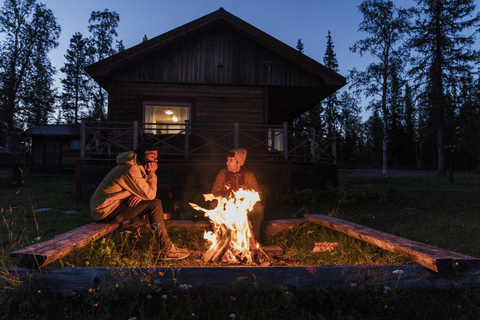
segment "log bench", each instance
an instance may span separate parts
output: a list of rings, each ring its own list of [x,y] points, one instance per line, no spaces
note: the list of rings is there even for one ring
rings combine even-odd
[[[404,238],[373,229],[354,223],[330,216],[318,214],[308,214],[304,216],[307,221],[327,227],[334,230],[342,232],[352,237],[374,245],[386,250],[408,258],[417,263],[436,272],[442,273],[457,272],[464,272],[470,270],[478,270],[480,267],[480,259],[443,249]]]
[[[119,227],[119,224],[109,224],[91,223],[57,236],[47,241],[37,243],[11,253],[10,257],[16,265],[28,268],[40,268],[56,260],[64,257],[84,247],[89,243],[115,230]]]
[[[10,257],[16,265],[27,268],[38,268],[43,267],[80,249],[103,236],[112,232],[119,228],[120,224],[91,223],[57,236],[47,241],[37,243],[11,253]],[[211,225],[206,221],[202,222],[196,222],[184,220],[175,220],[173,221],[165,221],[166,227],[184,227],[201,229],[207,228]]]

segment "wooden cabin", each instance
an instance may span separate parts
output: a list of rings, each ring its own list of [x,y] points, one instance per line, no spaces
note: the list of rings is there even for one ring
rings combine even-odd
[[[34,125],[25,131],[24,136],[31,139],[30,146],[28,164],[31,172],[45,173],[75,172],[76,161],[80,155],[80,125]]]
[[[296,189],[308,188],[317,189],[329,184],[336,185],[337,169],[335,158],[335,141],[328,137],[323,137],[310,128],[292,128],[293,120],[345,85],[346,79],[321,64],[221,8],[214,12],[91,65],[86,68],[87,73],[108,92],[108,123],[100,124],[83,122],[81,159],[77,165],[77,198],[88,198],[103,176],[115,163],[111,160],[121,151],[130,150],[143,141],[150,141],[160,146],[161,154],[159,170],[160,186],[170,190],[180,188],[208,192],[218,171],[224,166],[226,151],[240,146],[248,150],[246,166],[257,175],[257,180],[270,192],[286,192]]]

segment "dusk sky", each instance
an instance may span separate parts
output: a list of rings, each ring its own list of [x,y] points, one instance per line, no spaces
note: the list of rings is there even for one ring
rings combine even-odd
[[[356,68],[362,71],[371,60],[369,55],[361,57],[358,53],[349,52],[349,48],[358,40],[365,38],[366,34],[357,30],[363,16],[357,11],[361,0],[259,0],[147,0],[129,1],[107,0],[84,0],[80,1],[64,0],[39,0],[52,10],[62,28],[59,47],[50,53],[51,62],[58,70],[65,62],[64,55],[69,45],[70,39],[75,32],[81,32],[86,38],[90,35],[88,31],[88,20],[92,11],[116,11],[120,17],[117,40],[122,40],[126,48],[139,44],[145,35],[150,39],[212,12],[222,7],[227,11],[288,45],[295,47],[298,39],[302,39],[305,54],[323,64],[328,31],[331,33],[341,75],[347,76],[349,70]],[[412,7],[417,3],[413,0],[397,0],[393,2],[398,6],[404,8]],[[63,77],[60,73],[56,77]]]

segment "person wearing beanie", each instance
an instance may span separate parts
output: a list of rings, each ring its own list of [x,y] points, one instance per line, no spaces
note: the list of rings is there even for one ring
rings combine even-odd
[[[223,197],[228,198],[232,196],[232,191],[237,191],[240,189],[247,190],[251,190],[259,193],[260,199],[262,199],[262,195],[256,179],[254,175],[251,171],[248,171],[244,165],[247,157],[247,150],[241,148],[229,151],[227,154],[226,168],[223,169],[218,173],[212,188],[212,194],[216,197]],[[264,217],[264,206],[260,201],[255,204],[252,210],[248,213],[248,217],[252,225],[254,235],[257,241],[260,242],[261,231],[261,227]]]
[[[164,223],[162,201],[156,198],[157,188],[157,178],[156,173],[159,153],[156,145],[145,143],[138,146],[135,151],[129,151],[121,153],[117,156],[117,166],[108,173],[97,188],[90,201],[91,217],[99,223],[105,223],[118,224],[127,223],[134,218],[148,214],[151,226],[156,235],[165,258],[170,258],[182,259],[188,256],[188,250],[177,248],[169,238]]]

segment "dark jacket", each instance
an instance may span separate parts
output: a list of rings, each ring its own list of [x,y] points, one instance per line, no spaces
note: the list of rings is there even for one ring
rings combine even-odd
[[[213,185],[212,194],[216,197],[220,196],[221,197],[226,197],[231,190],[227,187],[225,181],[225,177],[228,171],[226,168],[220,171],[217,176]],[[260,198],[262,198],[262,194],[260,190],[256,179],[253,173],[247,170],[246,170],[243,176],[244,178],[244,186],[240,186],[245,190],[252,190],[259,193]],[[237,190],[232,190],[235,191]]]

